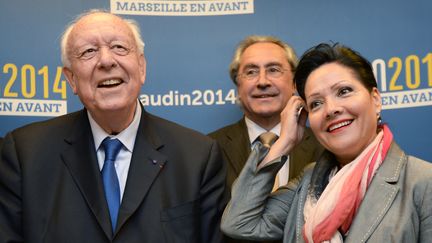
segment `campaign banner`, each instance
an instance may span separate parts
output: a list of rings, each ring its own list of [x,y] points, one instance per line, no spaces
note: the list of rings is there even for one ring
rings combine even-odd
[[[66,25],[79,14],[90,9],[103,9],[138,22],[145,44],[145,55],[147,63],[147,76],[139,98],[147,111],[204,133],[208,133],[241,119],[242,112],[237,103],[237,91],[228,74],[228,68],[236,46],[245,37],[252,34],[277,36],[294,47],[299,57],[306,50],[321,42],[337,42],[347,45],[365,56],[372,64],[381,94],[383,107],[382,118],[392,129],[397,143],[409,154],[432,161],[429,137],[432,137],[432,35],[430,29],[430,13],[432,2],[425,0],[408,1],[404,0],[360,1],[332,0],[325,1],[315,0],[298,1],[290,0],[92,0],[82,1],[50,0],[28,1],[19,0],[0,2],[0,30],[2,34],[0,52],[0,136],[5,136],[7,132],[29,123],[49,119],[84,108],[80,101],[70,88],[63,74],[60,56],[60,37]]]

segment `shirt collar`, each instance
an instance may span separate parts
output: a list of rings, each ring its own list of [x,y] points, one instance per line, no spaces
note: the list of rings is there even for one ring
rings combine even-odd
[[[245,122],[248,130],[249,140],[251,144],[251,146],[254,142],[262,133],[267,132],[267,130],[261,127],[257,124],[251,120],[249,118],[245,117]],[[279,123],[276,125],[269,131],[274,133],[278,136],[280,136],[280,123]]]
[[[121,132],[114,136],[107,133],[100,127],[91,115],[89,111],[87,111],[88,116],[93,136],[94,139],[95,149],[97,151],[103,140],[108,136],[112,138],[116,138],[120,140],[124,146],[128,151],[132,152],[136,137],[141,117],[142,109],[140,104],[137,99],[137,104],[136,109],[133,120],[129,126]]]

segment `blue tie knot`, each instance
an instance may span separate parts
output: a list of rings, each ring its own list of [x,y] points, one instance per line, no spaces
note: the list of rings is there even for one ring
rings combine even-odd
[[[102,145],[104,147],[105,153],[105,161],[109,160],[110,161],[115,161],[116,158],[118,154],[122,147],[122,143],[117,139],[111,139],[108,137],[103,140]]]

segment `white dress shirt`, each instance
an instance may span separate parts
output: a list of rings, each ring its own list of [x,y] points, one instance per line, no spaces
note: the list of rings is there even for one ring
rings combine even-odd
[[[104,147],[100,146],[103,140],[108,136],[113,139],[116,138],[120,140],[123,145],[119,153],[116,158],[115,163],[115,167],[119,182],[120,190],[120,201],[122,200],[127,178],[133,151],[133,149],[140,121],[142,110],[138,100],[137,101],[137,105],[133,120],[131,124],[128,127],[118,134],[114,136],[107,133],[99,126],[88,111],[87,111],[92,132],[94,140],[95,148],[96,153],[97,151],[97,157],[100,171],[102,170],[104,162],[105,156]]]
[[[251,149],[255,142],[260,135],[265,132],[272,132],[278,136],[279,138],[280,134],[280,123],[279,123],[275,126],[269,131],[268,131],[252,121],[246,117],[245,116],[245,121],[248,131],[249,139],[251,143]],[[288,181],[289,175],[289,165],[290,161],[288,155],[286,163],[282,166],[277,175],[277,177],[279,181],[274,183],[276,184],[281,185],[286,185]]]

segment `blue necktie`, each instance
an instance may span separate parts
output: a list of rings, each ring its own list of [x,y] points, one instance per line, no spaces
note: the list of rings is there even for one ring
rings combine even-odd
[[[102,175],[104,187],[105,196],[107,201],[110,213],[111,221],[113,232],[115,231],[120,203],[120,190],[119,183],[114,163],[117,156],[122,147],[122,143],[117,139],[111,139],[108,137],[103,140],[102,145],[105,151],[105,157],[104,164],[102,170]]]

